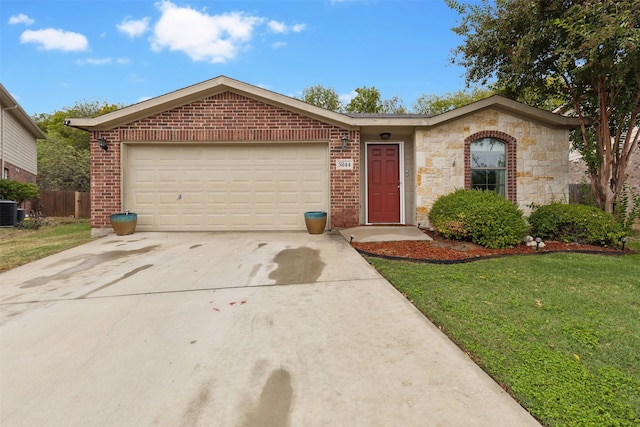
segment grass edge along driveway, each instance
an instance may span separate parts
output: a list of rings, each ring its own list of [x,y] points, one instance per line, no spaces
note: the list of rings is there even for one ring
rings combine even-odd
[[[640,426],[640,255],[606,256],[569,253],[558,253],[541,256],[518,256],[451,265],[422,264],[371,258],[369,262],[533,415],[546,426]]]
[[[36,230],[13,228],[0,229],[0,272],[6,271],[28,263],[91,241],[91,233],[89,221],[83,220],[74,220],[66,219],[62,221],[53,219],[48,221],[49,223]]]

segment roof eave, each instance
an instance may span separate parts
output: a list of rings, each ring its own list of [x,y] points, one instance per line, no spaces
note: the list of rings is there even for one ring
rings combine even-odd
[[[15,110],[15,116],[20,123],[24,126],[35,139],[45,139],[46,135],[42,131],[35,123],[32,118],[28,115],[20,105],[6,89],[1,83],[0,86],[0,105],[3,112],[7,109],[10,111]]]
[[[354,128],[353,119],[345,115],[326,110],[286,96],[223,76],[203,82],[145,101],[121,109],[95,118],[69,118],[67,122],[69,126],[89,131],[113,129],[118,126],[160,113],[167,110],[227,91],[231,91],[276,106],[341,127]]]
[[[456,119],[485,109],[492,108],[498,109],[522,116],[534,121],[540,122],[553,127],[572,129],[580,126],[580,122],[578,118],[564,116],[537,108],[497,95],[493,96],[441,114],[433,117],[429,119],[429,125],[432,126]]]

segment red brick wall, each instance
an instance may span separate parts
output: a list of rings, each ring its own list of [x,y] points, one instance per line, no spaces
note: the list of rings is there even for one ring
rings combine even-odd
[[[92,132],[90,145],[91,157],[91,186],[90,190],[91,222],[92,228],[110,228],[109,216],[113,213],[121,212],[121,170],[119,133],[116,129],[110,131]],[[108,142],[108,150],[106,151],[100,148],[96,140],[103,136]]]
[[[34,174],[14,165],[10,163],[5,160],[4,167],[8,170],[8,174],[7,178],[16,181],[24,183],[36,183],[37,176]]]
[[[230,92],[226,92],[166,111],[108,131],[93,131],[91,137],[91,184],[92,228],[109,228],[109,214],[121,211],[121,163],[120,142],[151,141],[194,142],[222,142],[245,141],[265,142],[288,141],[328,141],[330,150],[330,180],[331,226],[337,228],[351,227],[358,224],[359,214],[359,184],[360,168],[358,156],[359,134],[355,131],[348,132],[349,148],[343,152],[341,138],[347,131],[330,124],[325,123]],[[340,171],[335,170],[335,159],[350,158],[354,159],[354,170]],[[103,151],[96,143],[99,136],[108,139],[109,151]]]

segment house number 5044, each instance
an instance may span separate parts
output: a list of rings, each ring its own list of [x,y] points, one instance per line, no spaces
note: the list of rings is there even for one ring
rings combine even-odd
[[[336,162],[336,169],[339,170],[353,170],[353,160],[351,159],[337,159]]]

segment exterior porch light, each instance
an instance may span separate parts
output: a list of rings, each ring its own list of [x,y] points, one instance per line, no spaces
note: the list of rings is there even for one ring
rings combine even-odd
[[[391,134],[392,133],[386,132],[382,132],[384,133],[380,133],[380,138],[384,140],[388,140],[390,138]]]
[[[347,150],[348,138],[347,134],[343,134],[341,138],[342,146],[342,150]]]
[[[101,137],[98,138],[98,143],[99,147],[105,151],[108,151],[108,147],[106,138],[105,138],[101,136]]]

